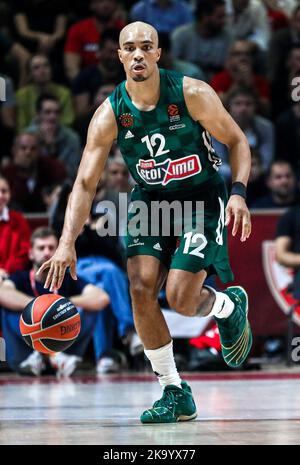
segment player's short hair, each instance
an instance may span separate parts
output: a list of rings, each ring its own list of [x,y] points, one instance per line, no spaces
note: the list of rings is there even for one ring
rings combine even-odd
[[[217,7],[220,6],[225,6],[225,0],[198,0],[196,5],[195,16],[197,20],[201,19],[206,16],[212,15]]]
[[[42,110],[43,103],[50,100],[56,102],[60,107],[60,103],[57,97],[52,94],[48,93],[44,93],[39,96],[36,103],[36,111],[39,112]]]
[[[31,247],[35,246],[34,245],[34,242],[38,239],[43,239],[54,236],[57,240],[57,236],[55,232],[52,228],[48,227],[40,227],[36,229],[35,229],[32,234],[30,239]]]

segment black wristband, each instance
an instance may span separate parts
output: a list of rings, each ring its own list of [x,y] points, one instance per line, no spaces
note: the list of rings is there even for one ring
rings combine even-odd
[[[234,182],[232,185],[231,191],[231,195],[239,195],[245,199],[246,199],[246,187],[243,183],[239,182]]]

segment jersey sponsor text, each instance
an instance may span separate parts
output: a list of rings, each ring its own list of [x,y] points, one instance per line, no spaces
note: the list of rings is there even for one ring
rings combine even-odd
[[[139,164],[136,165],[137,171],[140,177],[147,183],[151,185],[156,184],[167,185],[170,181],[185,179],[191,176],[198,174],[202,169],[200,160],[198,154],[194,154],[175,160],[168,159],[161,163],[156,163],[155,160],[139,160]]]

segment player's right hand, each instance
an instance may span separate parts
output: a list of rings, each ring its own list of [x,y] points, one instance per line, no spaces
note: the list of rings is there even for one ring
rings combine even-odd
[[[60,244],[52,258],[45,262],[38,270],[37,274],[42,274],[45,270],[49,269],[45,283],[44,288],[48,288],[51,292],[56,291],[61,287],[65,274],[67,267],[71,268],[70,269],[70,274],[73,279],[77,281],[76,267],[76,263],[77,259],[76,255],[75,246],[69,246],[65,244]]]

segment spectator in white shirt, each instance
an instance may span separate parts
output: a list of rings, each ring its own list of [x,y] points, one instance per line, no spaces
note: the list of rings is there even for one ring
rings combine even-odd
[[[268,19],[267,12],[263,2],[256,0],[226,0],[228,17],[228,28],[234,36],[235,39],[246,39],[254,42],[263,50],[267,50],[270,37],[270,25]]]

